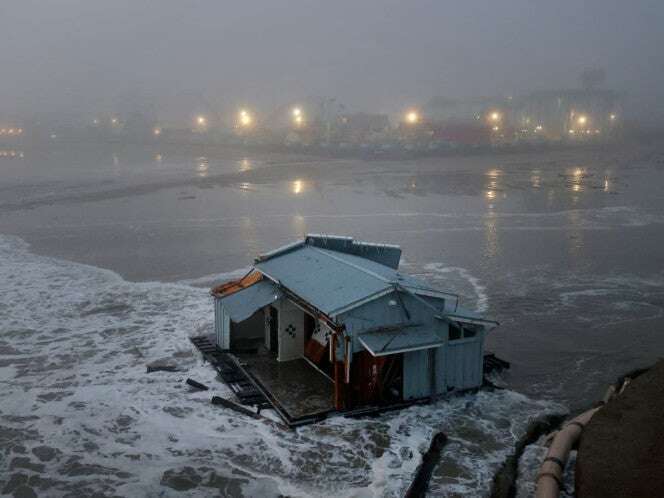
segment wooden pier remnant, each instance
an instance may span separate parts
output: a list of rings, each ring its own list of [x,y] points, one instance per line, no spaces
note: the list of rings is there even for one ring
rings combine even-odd
[[[446,435],[442,432],[438,432],[433,437],[429,448],[422,458],[422,462],[418,468],[415,477],[405,494],[405,498],[424,498],[426,494],[433,471],[440,459],[442,450],[446,444],[448,439]]]
[[[241,405],[229,400],[222,398],[218,396],[213,396],[211,400],[211,404],[219,405],[233,410],[247,416],[251,417],[255,419],[263,418],[255,412]]]
[[[206,385],[201,383],[194,380],[190,378],[187,378],[186,383],[191,386],[197,389],[202,390],[207,390],[210,388]]]

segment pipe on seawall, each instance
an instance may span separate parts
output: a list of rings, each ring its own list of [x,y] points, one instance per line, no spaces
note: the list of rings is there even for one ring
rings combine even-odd
[[[585,412],[570,421],[555,435],[538,473],[536,484],[536,498],[558,498],[562,487],[564,470],[570,452],[574,445],[581,435],[585,426],[600,407],[596,407]]]

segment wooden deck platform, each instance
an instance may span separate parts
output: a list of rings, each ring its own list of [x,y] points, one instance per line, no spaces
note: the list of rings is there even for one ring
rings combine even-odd
[[[337,412],[334,405],[334,382],[303,359],[298,359],[286,362],[278,362],[275,355],[259,345],[246,345],[234,352],[224,351],[217,347],[212,336],[197,336],[189,339],[218,372],[221,378],[231,389],[241,404],[256,406],[259,410],[269,407],[273,408],[290,428],[316,422],[324,419],[329,415]],[[431,402],[429,397],[386,405],[366,406],[340,413],[348,417],[364,416],[408,407],[412,405]],[[485,358],[485,367],[487,371],[508,368],[510,364],[488,353]]]
[[[305,359],[298,359],[285,362],[278,362],[273,354],[262,348],[258,352],[250,354],[245,353],[234,355],[240,367],[247,376],[252,379],[256,387],[261,391],[280,414],[284,421],[291,426],[300,425],[323,419],[331,412],[335,411],[334,400],[334,386],[333,381],[307,363]]]
[[[322,420],[334,410],[333,393],[333,382],[302,359],[281,363],[274,356],[263,348],[244,348],[234,353],[218,349],[214,342],[214,337],[206,336],[190,337],[191,342],[200,350],[204,357],[217,371],[222,379],[231,389],[241,404],[258,406],[258,410],[269,407],[273,408],[288,426],[293,427]]]
[[[254,384],[242,371],[228,353],[221,350],[213,343],[214,339],[207,336],[190,337],[191,342],[200,350],[206,360],[217,370],[222,380],[229,386],[241,404],[257,406],[260,409],[270,407],[271,404],[260,391],[256,388]]]

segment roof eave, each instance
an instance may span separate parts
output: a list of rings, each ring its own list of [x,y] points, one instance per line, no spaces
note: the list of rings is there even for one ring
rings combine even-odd
[[[344,306],[336,309],[330,312],[330,316],[338,316],[344,313],[346,313],[363,305],[373,301],[379,298],[392,293],[396,290],[392,287],[387,287],[377,292],[360,299],[354,302]]]
[[[372,356],[377,357],[383,356],[427,349],[431,349],[440,347],[444,345],[444,341],[439,341],[417,346],[398,348],[393,350],[385,351],[378,351],[376,352],[371,349],[362,338],[361,334],[358,338],[360,342],[364,347]]]
[[[450,314],[446,314],[445,317],[449,320],[457,322],[466,323],[484,326],[487,331],[497,327],[500,325],[497,321],[479,318],[467,317],[459,315]]]

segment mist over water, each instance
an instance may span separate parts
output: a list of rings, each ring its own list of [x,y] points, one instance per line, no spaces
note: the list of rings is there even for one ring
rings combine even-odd
[[[400,113],[409,106],[420,105],[433,96],[462,97],[501,96],[579,86],[579,74],[588,66],[606,71],[606,86],[626,95],[630,118],[661,122],[664,72],[659,49],[664,40],[661,28],[664,10],[660,2],[645,0],[627,3],[611,0],[541,4],[518,0],[497,4],[491,1],[442,3],[428,0],[404,3],[395,1],[335,2],[289,2],[288,7],[266,0],[235,5],[205,1],[192,5],[170,0],[155,3],[141,1],[89,2],[78,0],[46,5],[42,2],[7,0],[2,5],[0,29],[5,35],[0,54],[3,77],[0,81],[0,114],[41,116],[64,121],[86,120],[96,113],[127,113],[138,110],[157,114],[162,122],[187,121],[204,109],[216,117],[250,104],[265,113],[314,97],[335,97],[351,109],[374,112]]]

